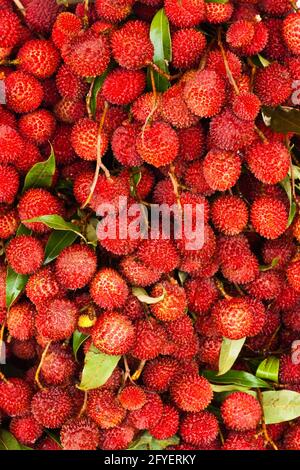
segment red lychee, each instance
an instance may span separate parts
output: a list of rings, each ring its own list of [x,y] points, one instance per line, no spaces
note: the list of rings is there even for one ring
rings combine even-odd
[[[106,134],[104,131],[98,132],[98,127],[97,123],[88,118],[81,119],[74,125],[71,136],[71,142],[74,149],[77,155],[86,160],[97,160],[98,145],[100,148],[100,155],[103,155],[106,151],[108,143],[108,139]]]
[[[76,244],[66,248],[61,252],[56,261],[55,266],[56,274],[61,285],[66,288],[72,290],[81,288],[87,285],[95,273],[97,265],[97,260],[93,249],[83,245]]]
[[[214,306],[212,312],[216,325],[219,334],[225,337],[233,340],[237,340],[247,336],[251,333],[254,321],[253,311],[245,298],[232,298],[218,301]]]
[[[176,0],[165,0],[164,6],[166,14],[171,22],[176,26],[180,28],[187,27],[195,26],[204,21],[205,17],[205,5],[204,0],[183,0],[179,2]]]
[[[0,380],[0,407],[7,415],[12,416],[22,416],[28,413],[30,409],[30,403],[32,395],[32,392],[29,386],[23,379],[19,378],[10,378],[6,381]]]
[[[234,10],[232,3],[228,2],[223,4],[221,3],[206,3],[205,7],[206,9],[206,20],[210,23],[217,24],[225,22],[229,20]]]
[[[18,17],[15,13],[11,11],[7,8],[1,10],[0,29],[0,47],[5,48],[11,48],[15,46],[19,41],[21,37],[21,23]]]
[[[72,399],[67,392],[61,388],[55,387],[48,388],[38,391],[33,397],[31,404],[31,410],[34,417],[38,423],[44,427],[53,429],[54,428],[59,428],[71,417],[73,409]]]
[[[232,23],[229,27],[226,36],[226,40],[232,47],[237,48],[247,45],[250,43],[254,36],[255,30],[253,23],[249,21],[244,20],[240,20]]]
[[[205,157],[203,165],[203,170],[204,176],[208,184],[212,189],[222,191],[229,189],[234,186],[238,179],[240,175],[241,171],[241,164],[240,157],[236,154],[230,152],[222,151],[215,149],[209,152]]]
[[[191,161],[202,156],[205,146],[205,138],[204,131],[201,125],[199,123],[197,126],[193,126],[186,129],[179,129],[177,133],[179,140],[179,157],[185,161]]]
[[[99,17],[103,18],[108,21],[115,22],[119,22],[126,18],[130,13],[132,7],[134,3],[134,0],[96,0],[96,5],[95,3],[96,10],[99,16]]]
[[[25,3],[26,21],[30,28],[37,32],[41,34],[45,34],[49,33],[57,15],[59,11],[60,7],[55,0],[49,0],[45,3],[41,4],[39,0],[30,0]]]
[[[37,332],[44,337],[54,341],[64,340],[70,337],[76,328],[78,313],[77,309],[74,303],[68,300],[60,299],[55,299],[43,306],[39,306],[35,321]]]
[[[7,325],[10,335],[15,338],[22,341],[27,340],[34,336],[34,320],[36,312],[32,304],[27,301],[22,301],[12,306],[9,311],[7,317]]]
[[[127,353],[133,345],[135,340],[135,329],[131,321],[123,315],[113,311],[101,314],[92,330],[92,339],[93,343],[98,349],[106,354],[113,355],[122,355]]]
[[[22,235],[11,240],[6,249],[6,253],[7,259],[14,271],[20,274],[32,274],[38,270],[42,266],[44,257],[44,248],[42,243],[36,238],[32,236],[28,235]]]
[[[124,166],[140,166],[143,162],[136,150],[135,143],[136,145],[136,139],[140,129],[138,125],[131,123],[126,122],[115,130],[111,142],[112,150],[116,159]]]
[[[121,405],[112,391],[108,390],[103,390],[98,388],[90,391],[88,395],[87,410],[87,415],[102,429],[107,429],[112,428],[118,425],[122,422],[126,415],[126,411]]]
[[[141,387],[133,385],[128,385],[122,389],[118,395],[118,399],[124,408],[131,411],[139,409],[143,407],[147,399],[145,391]]]
[[[33,111],[41,105],[43,98],[43,88],[39,81],[31,75],[21,71],[17,71],[10,74],[5,80],[6,92],[6,103],[9,108],[18,113],[24,113]]]
[[[36,305],[43,305],[51,299],[57,296],[61,292],[61,288],[58,283],[55,275],[51,267],[44,267],[36,273],[30,277],[26,286],[26,294],[29,299]]]
[[[184,286],[186,293],[188,304],[189,311],[201,315],[207,313],[210,309],[211,305],[218,299],[218,291],[215,285],[213,280],[209,279],[195,278],[187,281]]]
[[[76,364],[72,354],[69,349],[58,344],[53,344],[49,348],[45,357],[42,364],[41,371],[41,376],[44,382],[48,385],[63,385],[68,384],[74,375],[76,370]]]
[[[82,23],[80,18],[74,14],[70,12],[62,12],[57,16],[54,24],[52,30],[52,39],[57,48],[62,49],[66,42],[75,36],[77,36],[80,31],[82,27]]]
[[[148,267],[152,269],[156,270],[160,273],[168,273],[173,270],[178,266],[179,262],[179,256],[175,246],[172,240],[162,239],[150,239],[142,241],[138,250],[138,256],[141,261]]]
[[[20,62],[20,66],[23,71],[30,73],[36,77],[42,79],[52,76],[58,67],[60,57],[58,52],[51,41],[39,39],[33,39],[26,42],[20,49],[17,57]]]
[[[262,414],[261,407],[257,399],[246,393],[242,392],[234,392],[227,397],[222,404],[221,409],[221,413],[224,423],[227,428],[239,431],[245,431],[255,429],[260,421]]]
[[[266,142],[262,143],[259,143],[249,149],[246,155],[246,160],[254,176],[264,183],[269,184],[274,184],[279,182],[284,179],[288,172],[290,165],[290,156],[288,151],[284,145],[278,142]]]
[[[287,450],[299,450],[300,448],[300,426],[299,424],[295,424],[295,425],[290,427],[284,436],[283,445],[284,443],[284,449]]]
[[[237,151],[251,145],[256,139],[256,134],[255,134],[252,122],[243,121],[234,115],[229,109],[225,109],[223,112],[213,118],[210,123],[209,140],[211,147],[217,147],[217,148],[229,151]]]
[[[232,108],[235,115],[239,118],[246,121],[254,121],[259,113],[260,109],[261,103],[258,97],[254,93],[248,92],[243,92],[236,96],[233,102]]]
[[[140,360],[146,360],[153,359],[159,355],[162,351],[164,346],[167,341],[166,333],[163,327],[155,320],[151,319],[152,320],[138,320],[135,325],[136,327],[136,337],[139,339],[135,343],[131,351],[131,355],[136,358]]]
[[[186,314],[187,308],[187,301],[186,297],[185,290],[174,282],[175,283],[164,281],[159,284],[156,284],[151,291],[151,297],[159,297],[162,295],[164,295],[163,299],[159,302],[155,304],[151,305],[151,311],[154,316],[160,320],[167,322],[176,320]]]
[[[14,201],[18,191],[19,185],[19,176],[17,170],[13,166],[9,165],[0,164],[0,203],[12,204]]]
[[[164,404],[163,409],[162,416],[158,422],[154,426],[150,427],[149,431],[152,436],[156,439],[162,440],[167,439],[175,435],[178,430],[179,424],[179,414],[176,408],[171,405]]]
[[[180,365],[178,361],[174,358],[170,357],[159,357],[151,361],[148,361],[143,371],[142,379],[147,389],[150,390],[162,393],[167,391],[176,373],[178,373],[180,369]]]
[[[30,223],[24,221],[28,220],[45,215],[62,215],[62,206],[58,198],[54,196],[48,191],[44,189],[39,188],[37,189],[30,189],[21,197],[18,208],[20,218],[22,223],[28,228],[39,233],[47,233],[51,230],[44,224],[40,222],[36,222]]]
[[[135,431],[133,427],[125,425],[120,425],[122,426],[117,426],[111,429],[101,431],[100,439],[99,444],[99,448],[103,450],[109,450],[113,451],[118,450],[123,450],[127,449],[129,445],[132,441],[134,437]]]
[[[287,68],[275,62],[266,68],[260,69],[255,76],[255,85],[254,89],[256,94],[257,94],[263,105],[270,106],[277,106],[285,102],[290,96],[292,92],[292,78]]]
[[[278,198],[270,196],[261,196],[256,199],[252,205],[250,214],[251,222],[255,230],[262,236],[269,239],[276,239],[285,232],[288,221],[288,215],[286,205]]]
[[[175,403],[181,410],[194,412],[198,412],[205,409],[211,401],[213,396],[213,392],[210,384],[205,378],[195,374],[182,374],[175,378],[171,384],[170,391],[171,397]]]
[[[138,153],[142,159],[156,167],[162,166],[172,162],[177,157],[179,150],[179,141],[175,130],[168,124],[161,121],[153,123],[150,127],[149,124],[138,136],[136,142],[136,148]]]
[[[211,413],[207,411],[201,411],[197,413],[189,413],[184,416],[181,423],[179,433],[183,440],[188,443],[196,446],[200,446],[207,445],[215,440],[218,434],[219,430],[218,422],[215,416]]]
[[[237,432],[231,431],[228,435],[222,447],[222,450],[235,451],[245,450],[250,451],[265,450],[264,441],[262,436],[257,436],[253,431],[243,432]]]
[[[211,70],[198,71],[189,79],[186,82],[184,90],[184,98],[188,107],[193,113],[202,118],[207,117],[211,117],[219,113],[224,102],[225,98],[225,85],[223,79],[215,72]]]
[[[175,68],[180,69],[187,69],[192,68],[198,65],[200,61],[201,56],[206,46],[206,40],[204,34],[201,32],[191,28],[192,29],[182,29],[175,31],[172,37],[172,64]]]
[[[128,105],[139,97],[143,92],[146,84],[145,73],[140,70],[129,70],[121,68],[116,68],[107,75],[102,88],[103,95],[108,102],[117,105]]]
[[[43,432],[42,426],[37,422],[33,416],[29,414],[25,416],[13,418],[10,423],[10,431],[14,436],[21,444],[29,446],[34,444],[41,436]]]
[[[163,404],[159,395],[155,393],[146,392],[146,396],[147,400],[143,407],[137,410],[129,412],[128,419],[129,424],[140,430],[145,429],[147,430],[156,425],[162,416],[163,410]]]
[[[61,442],[64,450],[95,450],[98,446],[100,434],[97,426],[92,420],[85,416],[83,416],[78,418],[74,418],[64,424],[60,432]]]
[[[287,16],[284,20],[283,25],[283,36],[286,43],[290,51],[298,56],[300,53],[300,17],[299,12],[295,12],[297,13],[292,13]]]
[[[121,307],[125,303],[129,293],[127,285],[125,281],[118,272],[113,269],[109,268],[102,268],[95,276],[91,283],[90,290],[91,295],[96,304],[103,308],[112,309]]]
[[[56,121],[53,114],[47,110],[43,109],[39,109],[31,113],[22,115],[19,121],[19,128],[21,133],[23,137],[32,141],[38,145],[46,144],[52,137],[54,133],[56,125]]]
[[[18,227],[20,222],[19,219],[17,210],[5,207],[0,207],[0,238],[1,238],[5,240],[9,238],[16,233]]]

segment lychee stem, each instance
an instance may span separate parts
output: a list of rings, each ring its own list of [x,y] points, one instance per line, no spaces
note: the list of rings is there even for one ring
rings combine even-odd
[[[168,174],[171,180],[173,187],[174,192],[179,209],[182,210],[182,207],[180,197],[180,185],[178,182],[177,177],[175,173],[175,168],[174,164],[170,164],[170,168]]]
[[[151,85],[153,93],[155,105],[156,105],[157,99],[157,92],[155,82],[153,69],[151,67],[150,69],[150,73]]]
[[[258,400],[260,404],[262,412],[262,417],[261,421],[262,429],[266,442],[270,444],[273,448],[274,450],[278,450],[278,448],[277,446],[271,438],[268,433],[268,431],[266,425],[264,412],[263,405],[263,400],[261,391],[258,387],[257,392],[257,394]]]
[[[14,3],[18,9],[24,17],[26,16],[26,12],[25,8],[21,2],[20,0],[13,0]]]
[[[296,2],[293,0],[289,0],[290,3],[295,12],[297,12],[299,9],[297,6]]]
[[[93,115],[91,109],[91,100],[94,87],[95,79],[94,77],[93,79],[90,86],[88,93],[86,97],[86,105],[88,116],[91,120],[93,117]]]
[[[229,81],[233,87],[236,94],[239,95],[240,92],[237,84],[230,69],[229,64],[227,58],[226,52],[223,46],[221,38],[221,27],[218,31],[218,45],[220,49],[223,59],[226,71],[227,76],[229,80]]]
[[[267,143],[268,141],[267,139],[261,130],[255,125],[254,124],[254,128],[256,132],[262,141],[263,143]]]
[[[110,179],[110,173],[109,171],[102,162],[101,147],[102,138],[101,134],[105,120],[106,115],[108,110],[108,104],[105,100],[104,107],[104,108],[99,126],[98,132],[97,143],[97,161],[95,173],[92,185],[91,186],[90,193],[87,199],[81,208],[85,208],[87,204],[89,204],[90,201],[93,195],[98,181],[99,173],[100,169],[102,169],[107,179]]]
[[[0,342],[2,342],[3,341],[5,328],[6,322],[6,318],[3,322],[0,333]]]
[[[240,295],[244,295],[244,293],[240,287],[237,283],[234,283],[234,285],[236,289]]]
[[[1,380],[6,383],[10,383],[9,382],[6,378],[2,372],[0,372],[0,380]]]
[[[125,371],[123,378],[123,384],[120,390],[124,387],[128,379],[133,383],[134,383],[132,378],[131,377],[131,372],[128,363],[127,358],[124,354],[123,359],[124,363]]]
[[[88,12],[89,10],[89,0],[83,0],[84,6],[84,13],[83,20],[84,28],[86,28],[86,30],[89,26]]]
[[[46,357],[48,350],[52,342],[53,341],[49,341],[46,346],[43,352],[41,357],[40,362],[36,371],[35,376],[35,381],[40,389],[42,389],[44,388],[40,382],[39,377],[40,372],[44,361]]]
[[[138,380],[141,374],[146,363],[146,360],[142,360],[139,365],[137,369],[134,373],[131,378],[135,381]]]
[[[85,412],[87,406],[88,392],[86,389],[84,392],[84,400],[82,406],[78,415],[78,417],[81,417]]]
[[[218,279],[216,279],[215,282],[217,287],[226,300],[228,300],[232,299],[232,296],[229,296],[226,292],[224,288],[223,282]]]
[[[179,73],[175,75],[171,75],[167,73],[158,67],[155,63],[151,62],[150,61],[149,66],[154,70],[160,75],[165,78],[169,81],[173,81],[176,80],[182,76],[182,73]]]
[[[20,64],[20,60],[18,59],[11,60],[9,59],[3,59],[1,60],[0,61],[0,65],[8,66],[12,65],[16,65]]]

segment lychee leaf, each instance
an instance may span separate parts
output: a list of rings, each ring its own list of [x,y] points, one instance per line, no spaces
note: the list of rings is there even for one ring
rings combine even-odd
[[[255,65],[259,67],[263,67],[265,68],[267,67],[272,63],[270,62],[260,54],[256,54],[258,55],[252,57],[251,59],[254,64]]]
[[[121,357],[120,355],[116,356],[108,355],[103,353],[96,348],[92,345],[87,353],[85,357],[84,366],[82,373],[81,383],[78,388],[85,391],[97,388],[105,384],[112,374],[118,363]]]
[[[229,371],[233,365],[239,354],[245,342],[246,338],[245,337],[238,340],[231,340],[227,338],[223,338],[219,359],[219,370],[218,375],[222,375]]]
[[[297,211],[297,207],[296,203],[293,198],[293,194],[291,180],[289,175],[287,175],[280,183],[280,184],[286,192],[289,200],[290,206],[287,228],[291,225],[293,221]]]
[[[6,282],[6,305],[7,309],[9,309],[22,292],[26,286],[29,276],[16,273],[9,265],[7,269]]]
[[[261,265],[260,264],[259,269],[261,272],[265,272],[270,270],[277,266],[280,260],[277,256],[276,258],[274,258],[270,264],[266,265]]]
[[[77,354],[79,350],[82,345],[89,337],[89,335],[79,332],[81,331],[76,330],[73,334],[73,341],[72,343],[73,351],[76,361],[77,359]]]
[[[10,432],[4,429],[0,429],[0,450],[22,450],[20,444]]]
[[[180,440],[177,436],[173,436],[167,439],[161,440],[155,439],[147,430],[137,439],[131,443],[127,450],[165,450],[168,446],[175,445],[179,444]]]
[[[154,47],[154,52],[153,61],[164,73],[169,73],[168,64],[172,59],[171,37],[168,17],[167,17],[163,8],[156,13],[151,23],[150,30],[150,39]],[[156,90],[162,92],[167,90],[170,86],[170,82],[164,77],[154,71],[154,78],[155,82]]]
[[[45,250],[45,256],[44,265],[45,265],[53,261],[61,252],[65,248],[71,246],[78,237],[78,234],[70,231],[55,231],[51,233],[51,234],[48,240]]]
[[[147,304],[152,305],[160,302],[164,299],[165,295],[165,291],[163,291],[163,293],[161,296],[157,297],[152,297],[148,295],[145,289],[138,287],[133,287],[132,290],[133,295],[138,298],[139,301]]]
[[[235,370],[231,370],[220,377],[217,371],[207,370],[203,370],[202,375],[207,378],[211,382],[218,384],[233,384],[246,387],[253,388],[272,388],[272,386],[265,381],[259,378],[248,372]]]
[[[257,369],[256,374],[256,376],[260,378],[269,380],[274,382],[278,382],[279,366],[280,363],[278,358],[274,356],[270,356],[261,362]]]
[[[233,384],[229,385],[223,385],[211,384],[212,390],[216,393],[220,393],[234,391],[241,391],[245,392],[250,389],[248,387],[244,387],[237,385]]]
[[[53,181],[53,177],[56,170],[56,166],[55,157],[52,145],[50,143],[51,149],[51,153],[49,157],[46,161],[36,163],[29,171],[26,175],[23,190],[23,192],[31,188],[51,188]]]
[[[300,135],[300,110],[295,108],[289,107],[283,107],[281,106],[276,108],[266,107],[263,108],[263,113],[270,121],[270,126],[273,131],[284,134],[293,133]],[[295,89],[295,100],[299,101],[300,97],[300,87],[297,89]]]
[[[86,242],[88,241],[85,238],[82,234],[79,227],[75,224],[74,223],[65,221],[61,216],[57,215],[44,215],[42,216],[26,220],[27,221],[23,221],[27,223],[42,222],[50,228],[60,231],[69,231],[73,232],[79,236]]]
[[[298,418],[300,415],[300,393],[288,390],[281,390],[277,391],[266,391],[262,393],[262,402],[265,420],[265,424],[273,424],[292,420]]]
[[[183,286],[183,285],[186,280],[188,276],[188,273],[179,270],[178,273],[178,277],[182,286]]]
[[[93,116],[95,117],[96,113],[97,103],[97,97],[102,87],[109,70],[107,69],[102,75],[95,78],[93,87],[92,92],[90,104],[90,109]]]

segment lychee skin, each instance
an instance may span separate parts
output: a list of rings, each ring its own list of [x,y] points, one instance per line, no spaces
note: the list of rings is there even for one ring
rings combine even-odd
[[[237,117],[243,120],[248,121],[254,121],[259,113],[260,109],[261,103],[258,97],[253,93],[248,92],[243,92],[236,96],[233,103],[232,107],[234,112]]]
[[[147,126],[144,131],[139,134],[136,141],[136,148],[138,153],[143,160],[157,168],[169,164],[177,157],[179,150],[179,141],[175,130],[168,124],[161,121],[153,123],[151,126]]]
[[[29,446],[34,444],[41,436],[43,432],[43,428],[35,419],[32,415],[25,415],[27,416],[13,418],[10,423],[10,431],[14,436],[21,444]]]
[[[162,239],[149,239],[141,242],[140,246],[137,253],[140,260],[148,267],[155,270],[158,272],[167,274],[172,271],[178,267],[180,261],[178,252],[172,240]]]
[[[98,140],[100,147],[100,154],[103,155],[106,151],[108,144],[108,137],[104,131],[98,132],[99,127],[97,123],[87,118],[83,118],[78,121],[73,127],[71,137],[71,142],[74,149],[77,155],[85,160],[97,160],[97,152]]]
[[[125,419],[126,411],[121,405],[112,391],[99,388],[89,391],[88,397],[87,408],[87,413],[88,417],[92,419],[101,429],[106,429],[113,428],[118,425]]]
[[[74,375],[76,370],[76,364],[71,353],[68,349],[56,344],[54,344],[49,348],[42,364],[41,371],[41,376],[44,382],[48,385],[63,385],[68,384]]]
[[[187,308],[187,303],[185,291],[183,288],[176,284],[171,284],[173,283],[165,281],[155,285],[151,291],[151,297],[158,297],[164,294],[164,298],[159,302],[155,304],[151,305],[151,311],[155,317],[162,321],[168,322],[173,321],[181,317],[186,314]]]
[[[146,402],[146,393],[141,387],[133,385],[128,385],[120,391],[118,395],[118,399],[124,408],[131,411],[139,409],[143,407]]]
[[[63,250],[58,257],[55,263],[55,268],[56,274],[61,285],[67,289],[73,290],[81,288],[87,285],[92,278],[96,271],[97,265],[97,259],[93,250],[87,246],[76,244]]]
[[[283,23],[283,36],[286,43],[290,51],[297,55],[300,55],[300,17],[299,12],[295,13],[292,13],[286,17]]]
[[[67,391],[57,387],[52,387],[38,391],[33,397],[31,404],[31,410],[34,417],[38,423],[44,427],[52,429],[59,428],[72,416],[73,406],[72,400]]]
[[[238,179],[240,175],[241,171],[241,162],[239,156],[236,154],[229,152],[217,150],[216,149],[210,151],[206,156],[204,160],[203,166],[203,170],[204,176],[208,184],[212,189],[220,191],[224,191],[234,186]]]
[[[39,109],[31,113],[22,115],[19,121],[19,128],[21,133],[23,137],[32,141],[38,145],[46,144],[52,137],[55,131],[56,123],[55,117],[52,113],[47,110],[43,109]]]
[[[62,215],[62,206],[58,198],[52,195],[51,193],[44,189],[39,188],[37,189],[30,189],[21,197],[18,208],[20,218],[22,223],[28,228],[32,230],[41,234],[50,232],[52,230],[44,224],[40,222],[29,223],[24,221],[28,220],[45,215]]]
[[[121,307],[125,303],[129,293],[128,287],[124,279],[120,276],[118,272],[110,268],[103,268],[97,273],[91,283],[90,289],[90,293],[95,303],[101,307],[112,310],[112,309]]]
[[[26,286],[26,294],[29,299],[36,305],[43,305],[51,299],[55,297],[61,292],[61,288],[58,283],[55,275],[51,267],[44,267],[36,273],[30,277]]]
[[[235,116],[229,109],[225,109],[223,112],[213,118],[210,123],[209,141],[211,146],[228,151],[237,151],[246,147],[248,147],[257,139],[252,122],[244,121]]]
[[[20,67],[23,71],[31,74],[38,78],[43,79],[50,77],[55,73],[59,64],[60,57],[58,52],[51,41],[39,39],[33,39],[26,42],[20,49],[17,57],[20,61]]]
[[[181,374],[171,383],[170,392],[172,398],[175,403],[181,410],[194,412],[198,412],[205,409],[209,404],[213,397],[213,392],[210,384],[205,378],[195,374]]]
[[[252,431],[247,431],[241,432],[231,431],[228,435],[222,447],[222,450],[233,451],[238,451],[242,450],[253,451],[259,450],[261,451],[265,450],[264,440],[263,440],[262,436],[258,436]]]
[[[262,236],[269,239],[276,239],[285,232],[288,221],[288,215],[286,206],[280,199],[270,196],[261,196],[256,199],[252,205],[250,214],[251,222],[255,230]]]
[[[182,0],[180,3],[176,0],[165,0],[164,6],[166,14],[171,22],[172,23],[179,28],[195,26],[204,21],[205,17],[205,5],[204,0]]]
[[[4,124],[0,124],[0,163],[5,164],[14,163],[19,157],[23,155],[24,147],[23,141],[17,131],[8,125]]]
[[[145,287],[154,283],[158,281],[161,276],[161,274],[155,270],[147,266],[142,262],[138,260],[132,256],[125,256],[120,263],[120,269],[122,274],[127,280],[131,285]]]
[[[163,404],[159,394],[147,392],[147,400],[143,407],[135,411],[131,411],[128,415],[128,420],[129,424],[140,430],[144,429],[147,430],[156,425],[162,416],[163,410]]]
[[[189,311],[201,315],[207,313],[210,309],[212,305],[218,298],[218,291],[212,279],[193,278],[195,279],[190,279],[185,283],[184,288],[185,288]]]
[[[287,450],[300,450],[300,428],[299,424],[295,424],[295,426],[291,426],[288,430],[284,436],[284,449]]]
[[[293,261],[289,264],[286,272],[288,281],[291,286],[296,290],[294,291],[300,292],[300,260],[297,260]]]
[[[266,142],[264,143],[259,143],[249,149],[246,155],[246,160],[251,170],[255,177],[264,183],[269,184],[275,184],[284,179],[288,172],[290,165],[290,156],[288,151],[284,145],[278,142]]]
[[[187,80],[184,90],[184,99],[188,107],[193,113],[202,118],[207,118],[218,114],[225,100],[225,85],[223,80],[216,72],[209,70],[203,70],[205,71],[196,72],[194,76]]]
[[[19,174],[13,166],[0,164],[0,203],[12,204],[14,201],[18,191],[19,185]]]
[[[23,379],[17,378],[10,378],[7,382],[1,381],[0,384],[0,407],[7,415],[12,416],[23,416],[29,412],[30,408],[30,403],[32,395],[32,392],[29,386]]]
[[[122,21],[130,14],[133,3],[134,5],[134,0],[96,0],[95,4],[96,10],[100,18],[113,22],[113,23]]]
[[[103,450],[109,450],[113,451],[118,450],[123,450],[127,449],[129,445],[132,441],[134,437],[135,432],[134,427],[128,426],[124,425],[117,426],[113,428],[102,431],[101,434],[99,444],[99,448]]]
[[[41,105],[44,93],[43,88],[39,81],[31,75],[28,74],[21,71],[17,71],[10,74],[5,80],[6,92],[6,103],[9,108],[18,113],[24,113],[33,111]]]
[[[118,105],[128,105],[138,98],[144,91],[146,83],[145,73],[140,70],[130,70],[119,68],[117,68],[108,74],[103,84],[102,93],[106,100],[110,103]]]
[[[275,62],[268,67],[258,71],[255,78],[254,88],[255,92],[261,101],[263,105],[270,106],[277,106],[285,102],[290,96],[292,92],[292,78],[287,68]]]
[[[6,249],[6,253],[7,259],[13,270],[19,274],[31,274],[35,272],[42,266],[44,257],[44,248],[42,243],[37,238],[27,235],[21,235],[11,240]]]
[[[76,328],[78,313],[77,309],[74,303],[68,300],[60,299],[54,299],[47,305],[39,306],[35,321],[37,332],[44,337],[54,341],[64,340],[70,337]]]
[[[0,29],[0,48],[11,48],[15,46],[18,42],[21,36],[21,24],[19,19],[17,15],[7,9],[1,10]]]
[[[201,411],[197,413],[189,413],[184,416],[181,423],[179,432],[181,437],[186,443],[197,446],[202,446],[207,445],[214,441],[218,435],[219,429],[218,422],[215,416],[211,413],[207,411]]]
[[[253,23],[249,21],[245,20],[240,20],[232,23],[229,27],[226,36],[226,40],[232,47],[237,48],[244,46],[249,44],[254,36],[255,29]]]
[[[62,97],[72,100],[76,100],[82,98],[86,91],[86,87],[82,79],[76,75],[74,73],[68,66],[64,64],[59,69],[56,75],[55,80],[56,85],[59,92]]]
[[[135,325],[136,327],[136,337],[140,339],[135,343],[131,351],[131,355],[136,358],[140,360],[148,360],[153,359],[158,356],[162,351],[167,339],[165,331],[161,325],[153,319],[149,320],[138,320]]]
[[[135,145],[137,136],[139,132],[139,128],[136,124],[126,123],[115,130],[112,137],[111,144],[113,153],[116,158],[122,165],[131,167],[140,165],[143,163],[141,158],[137,152]]]
[[[179,414],[176,408],[170,405],[166,404],[163,407],[162,417],[160,419],[157,424],[149,429],[150,434],[156,439],[162,440],[167,439],[173,436],[177,433],[179,425]]]
[[[100,434],[99,430],[97,426],[92,420],[85,416],[83,416],[78,418],[74,418],[64,424],[60,432],[61,442],[64,450],[95,450],[98,446]]]
[[[0,238],[6,240],[16,233],[19,223],[18,211],[16,209],[4,208],[0,208]]]
[[[247,224],[248,220],[248,211],[247,206],[243,199],[237,196],[223,195],[218,198],[214,200],[211,206],[211,218],[214,225],[218,230],[226,235],[236,235],[244,230]]]
[[[109,312],[101,314],[92,330],[92,337],[93,343],[98,349],[106,354],[113,355],[122,355],[127,353],[131,348],[135,340],[135,329],[131,321],[123,315],[116,312]]]
[[[255,429],[260,421],[262,414],[261,407],[257,399],[243,392],[234,392],[227,397],[222,404],[221,409],[222,418],[227,428],[239,431],[243,431]]]
[[[164,120],[170,124],[177,128],[187,128],[198,123],[199,118],[192,113],[187,106],[183,98],[183,93],[185,82],[183,82],[175,84],[162,94],[161,105],[161,114]]]
[[[206,3],[205,7],[206,9],[206,19],[209,23],[216,24],[222,23],[228,21],[233,13],[234,9],[233,5],[229,2],[224,4],[212,3]]]
[[[51,36],[53,41],[57,48],[61,49],[66,42],[73,37],[77,35],[80,31],[82,27],[82,23],[80,19],[74,14],[70,12],[63,12],[58,15],[53,26]]]
[[[180,368],[179,362],[174,358],[170,357],[159,357],[155,359],[147,362],[143,371],[142,379],[144,384],[148,390],[157,392],[161,393],[167,391],[175,375],[175,374],[179,372]]]
[[[253,313],[247,301],[243,298],[233,298],[228,300],[226,299],[218,301],[213,308],[213,314],[219,334],[227,338],[234,340],[240,339],[246,336],[248,336],[251,331],[254,319],[253,317]]]
[[[41,34],[45,34],[50,33],[52,26],[59,11],[60,7],[55,0],[49,0],[45,3],[41,4],[38,0],[31,0],[26,2],[26,22],[30,28],[37,32]]]
[[[192,29],[181,29],[175,32],[172,37],[172,64],[175,68],[184,70],[195,67],[199,62],[202,54],[206,46],[206,41],[205,36],[201,32],[191,28]]]
[[[147,66],[152,60],[154,52],[154,48],[149,37],[149,28],[148,24],[138,20],[128,21],[126,24],[116,31],[112,33],[111,42],[112,51],[114,58],[118,63],[122,67],[135,70]]]
[[[15,338],[21,341],[27,340],[34,336],[34,324],[35,310],[32,304],[27,301],[22,301],[12,306],[9,311],[7,317],[7,325],[10,335]]]

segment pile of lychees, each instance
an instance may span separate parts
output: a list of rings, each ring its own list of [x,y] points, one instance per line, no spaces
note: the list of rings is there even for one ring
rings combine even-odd
[[[136,445],[144,434],[169,449],[228,450],[300,449],[300,426],[298,418],[270,419],[264,406],[263,383],[272,391],[286,390],[300,395],[300,360],[295,351],[300,334],[300,228],[297,155],[300,148],[295,126],[284,133],[274,131],[273,113],[297,116],[300,99],[300,13],[295,2],[287,0],[98,0],[92,1],[0,0],[0,255],[0,339],[2,364],[0,376],[0,422],[23,446],[45,450],[121,450]],[[182,214],[186,205],[204,208],[204,245],[191,251],[183,238],[164,237],[160,226],[157,238],[113,236],[97,238],[96,223],[103,227],[110,215],[97,219],[99,208],[105,205],[116,212],[117,229],[124,229],[119,200],[149,208],[154,204],[177,205]],[[231,365],[236,377],[252,377],[253,385],[216,376],[229,347],[233,351],[237,344],[242,344]],[[279,364],[278,381],[255,382],[256,367],[268,357]],[[87,376],[91,361],[95,361],[91,386]],[[157,14],[162,19],[163,31],[158,28]],[[106,365],[97,364],[97,354]]]

